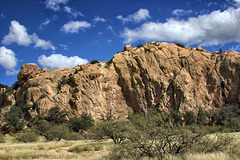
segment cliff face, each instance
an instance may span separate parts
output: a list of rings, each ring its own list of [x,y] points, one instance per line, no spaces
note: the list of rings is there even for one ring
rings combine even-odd
[[[91,114],[93,118],[98,119],[102,116],[111,115],[115,118],[123,118],[132,112],[145,112],[147,108],[156,105],[160,110],[168,112],[171,109],[176,109],[182,112],[189,110],[196,112],[201,108],[207,109],[217,109],[223,107],[240,107],[240,53],[231,51],[226,52],[222,54],[210,53],[200,48],[182,48],[174,44],[153,42],[145,45],[139,48],[132,48],[130,44],[126,46],[123,51],[115,55],[110,61],[78,66],[71,69],[51,70],[40,69],[36,64],[29,64],[23,65],[18,77],[18,81],[12,87],[12,91],[2,93],[0,99],[0,108],[4,109],[14,105],[29,108],[29,116],[34,116],[48,111],[51,107],[58,106],[72,114],[77,116],[84,112]]]

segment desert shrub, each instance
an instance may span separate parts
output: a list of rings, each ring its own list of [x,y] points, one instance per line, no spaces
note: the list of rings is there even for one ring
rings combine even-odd
[[[230,119],[228,120],[223,121],[224,125],[224,131],[235,132],[239,132],[240,130],[240,115],[239,117]]]
[[[193,145],[190,151],[192,152],[203,153],[223,152],[232,152],[232,150],[234,150],[235,145],[232,144],[234,144],[233,142],[237,140],[232,136],[228,134],[226,134],[220,133],[222,134],[217,133],[219,134],[214,134],[202,137],[195,145]]]
[[[4,137],[0,132],[0,143],[5,143],[5,141]]]
[[[4,117],[4,121],[7,123],[3,126],[2,130],[5,132],[12,132],[14,133],[23,129],[25,125],[24,116],[24,114],[20,107],[14,106],[12,107],[11,107],[10,111],[5,114]]]
[[[63,139],[68,140],[81,140],[85,139],[81,134],[74,132],[68,132],[64,135]]]
[[[198,126],[199,125],[204,125],[206,122],[206,116],[203,110],[201,109],[199,109],[197,121]]]
[[[184,45],[180,43],[176,43],[176,45],[180,47],[185,48],[185,46]]]
[[[196,117],[194,113],[190,111],[188,111],[183,115],[184,119],[184,120],[186,124],[187,125],[191,125],[196,123]]]
[[[182,124],[182,118],[181,113],[175,110],[172,110],[170,113],[171,120],[172,120],[175,125],[179,125]]]
[[[111,154],[109,159],[123,159],[121,158],[130,159],[140,159],[146,157],[161,159],[165,156],[170,154],[175,155],[184,153],[191,148],[192,145],[196,143],[203,134],[201,133],[194,133],[190,130],[186,128],[175,126],[176,127],[167,126],[166,124],[162,125],[157,124],[151,125],[153,124],[138,122],[144,124],[144,126],[140,127],[133,125],[131,130],[129,130],[126,136],[127,140],[122,143],[115,148]]]
[[[15,138],[16,141],[18,142],[22,142],[27,143],[36,142],[38,139],[39,135],[38,135],[34,132],[27,132],[23,133],[18,133]]]
[[[43,118],[54,125],[59,125],[64,123],[67,122],[66,115],[67,117],[67,112],[63,110],[60,110],[60,107],[56,106],[57,107],[52,107],[48,112],[46,116]]]
[[[61,125],[57,126],[53,126],[48,130],[47,130],[45,134],[45,138],[49,141],[55,140],[60,141],[62,139],[64,139],[69,132],[68,127],[65,125]]]
[[[79,132],[79,130],[85,130],[85,131],[90,128],[94,125],[94,121],[92,117],[90,117],[92,116],[85,113],[82,113],[80,117],[79,118],[75,117],[70,119],[68,123],[70,128],[71,129],[75,132]]]
[[[222,48],[219,48],[219,53],[222,54],[223,52]]]
[[[100,63],[98,60],[93,60],[89,63],[91,64]]]
[[[128,129],[129,124],[127,121],[121,120],[117,120],[119,121],[106,121],[98,123],[92,128],[91,129],[90,131],[92,138],[100,140],[104,140],[111,139],[115,142],[113,143],[119,143],[123,142],[126,138],[125,132],[126,133],[127,133],[129,128]]]
[[[144,47],[143,46],[142,44],[138,44],[137,47],[138,48]]]

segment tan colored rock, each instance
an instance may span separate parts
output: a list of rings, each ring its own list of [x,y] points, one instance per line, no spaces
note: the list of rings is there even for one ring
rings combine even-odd
[[[124,51],[117,54],[110,61],[102,62],[97,65],[87,64],[75,67],[71,69],[51,70],[43,72],[34,64],[28,64],[23,66],[19,74],[18,78],[20,82],[20,86],[8,96],[12,105],[18,104],[20,106],[26,103],[35,105],[38,110],[30,112],[33,116],[47,111],[52,107],[57,106],[69,112],[69,114],[78,116],[85,112],[91,114],[93,118],[97,120],[104,116],[111,115],[115,118],[126,118],[129,113],[136,112],[146,112],[149,107],[156,106],[162,111],[167,112],[174,109],[184,112],[188,110],[198,112],[199,107],[206,109],[218,109],[225,106],[240,106],[240,69],[240,53],[229,51],[222,54],[213,54],[203,50],[200,52],[191,48],[182,48],[174,44],[154,42],[146,44],[140,48],[132,48],[130,44],[125,47]],[[8,97],[5,95],[0,97],[0,102],[6,102],[2,100]],[[8,106],[3,103],[1,107]],[[34,84],[38,84],[37,88]]]
[[[33,63],[28,63],[30,64],[26,64],[22,66],[20,71],[17,77],[18,79],[18,81],[22,82],[28,80],[30,78],[31,78],[37,74],[39,74],[41,71],[39,67],[35,64]]]

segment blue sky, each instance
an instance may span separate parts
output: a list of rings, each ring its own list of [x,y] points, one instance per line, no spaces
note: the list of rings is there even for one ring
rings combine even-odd
[[[17,75],[22,65],[28,63],[36,63],[40,68],[53,69],[58,69],[66,67],[73,68],[71,67],[89,62],[94,59],[101,61],[106,61],[112,58],[118,51],[122,51],[124,46],[130,43],[134,46],[148,42],[154,41],[175,43],[179,42],[187,46],[195,47],[200,46],[212,52],[219,49],[240,51],[240,0],[170,0],[166,1],[162,0],[0,0],[0,83],[10,85],[17,81]]]

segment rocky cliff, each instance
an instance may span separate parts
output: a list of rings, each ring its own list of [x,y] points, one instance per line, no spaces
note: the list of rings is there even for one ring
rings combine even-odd
[[[145,44],[143,47],[134,48],[129,45],[125,46],[124,51],[117,53],[110,61],[78,66],[71,69],[51,70],[40,69],[36,64],[29,64],[23,65],[18,76],[18,81],[11,88],[1,93],[0,102],[0,107],[3,111],[12,106],[16,105],[24,108],[28,108],[29,116],[34,117],[35,115],[47,112],[51,107],[58,106],[72,114],[77,116],[84,112],[91,114],[94,119],[98,119],[102,116],[111,115],[115,118],[119,118],[126,117],[128,113],[137,112],[144,112],[151,106],[157,106],[159,110],[169,112],[170,109],[175,109],[181,112],[188,110],[196,112],[201,108],[208,110],[231,106],[240,107],[240,53],[232,51],[228,51],[222,54],[210,53],[200,47],[196,48],[183,48],[174,44],[153,42]]]

